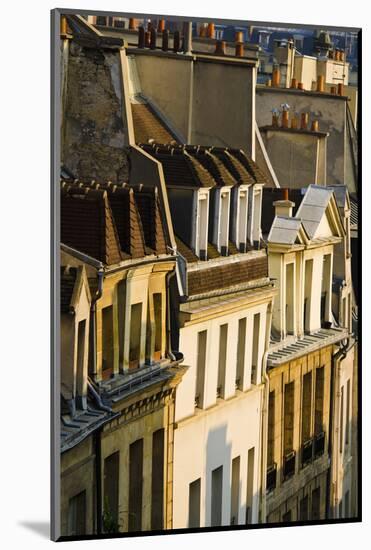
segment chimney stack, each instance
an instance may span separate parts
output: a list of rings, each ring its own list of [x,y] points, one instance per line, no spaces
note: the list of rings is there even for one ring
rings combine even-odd
[[[149,48],[151,44],[151,33],[148,29],[146,32],[145,30],[145,47]]]
[[[180,35],[179,31],[174,31],[173,40],[173,49],[174,53],[177,53],[179,51],[180,47]]]
[[[145,30],[143,26],[141,26],[140,28],[139,26],[138,37],[138,48],[143,49],[145,46]]]
[[[216,43],[215,52],[213,52],[217,55],[221,55],[221,56],[225,55],[226,51],[226,42],[221,40],[218,40]]]
[[[150,49],[154,50],[156,49],[157,41],[157,33],[155,28],[152,28],[150,32]]]
[[[169,33],[169,31],[168,29],[164,29],[162,33],[162,51],[166,52],[167,50],[168,52]]]
[[[289,200],[288,197],[288,189],[283,189],[283,197],[285,197],[281,200],[278,200],[273,202],[273,206],[275,207],[275,215],[277,216],[292,217],[292,212],[295,205],[295,203]]]

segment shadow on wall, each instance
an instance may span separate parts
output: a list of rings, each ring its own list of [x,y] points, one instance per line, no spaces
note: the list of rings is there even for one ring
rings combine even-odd
[[[205,526],[218,526],[230,524],[230,493],[231,463],[232,459],[231,452],[231,444],[227,442],[227,426],[223,425],[215,429],[211,430],[208,434],[206,445],[206,470],[204,496],[205,506]]]

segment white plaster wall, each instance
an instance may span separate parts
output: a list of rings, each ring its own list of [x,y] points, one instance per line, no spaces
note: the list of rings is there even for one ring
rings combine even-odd
[[[258,521],[260,473],[260,447],[262,386],[256,386],[247,393],[240,392],[232,399],[208,411],[201,411],[194,417],[178,425],[174,435],[174,464],[173,519],[173,528],[184,528],[188,526],[189,484],[201,477],[200,527],[211,526],[211,476],[214,469],[223,465],[222,524],[230,525],[232,460],[240,455],[240,476],[238,524],[245,524],[247,486],[248,450],[255,447],[252,517],[253,524]]]
[[[177,422],[193,414],[195,409],[194,405],[196,388],[197,348],[198,333],[207,329],[207,343],[204,390],[204,409],[216,405],[217,399],[216,395],[217,387],[219,350],[219,337],[220,325],[228,324],[228,335],[225,382],[224,387],[224,398],[227,399],[234,396],[236,392],[235,386],[237,357],[238,331],[238,325],[239,319],[246,317],[245,365],[244,366],[243,389],[248,390],[251,384],[252,345],[253,339],[253,315],[260,312],[260,325],[258,351],[258,361],[257,384],[261,383],[261,365],[265,347],[267,303],[248,307],[235,312],[220,316],[183,327],[180,331],[179,349],[184,353],[184,363],[189,367],[177,389],[175,420]]]

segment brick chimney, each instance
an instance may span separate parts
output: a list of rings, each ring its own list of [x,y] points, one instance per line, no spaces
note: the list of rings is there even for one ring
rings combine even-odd
[[[289,200],[289,195],[287,187],[282,189],[282,193],[283,199],[279,200],[273,202],[273,206],[275,207],[275,215],[277,216],[292,217],[292,212],[295,205],[295,203]]]

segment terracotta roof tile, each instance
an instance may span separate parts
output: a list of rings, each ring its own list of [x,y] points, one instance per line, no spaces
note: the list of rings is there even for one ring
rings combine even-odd
[[[168,130],[163,123],[152,110],[148,104],[142,103],[135,104],[131,104],[135,139],[136,143],[148,143],[148,139],[154,139],[156,142],[165,144],[174,141],[174,137]]]
[[[219,289],[227,288],[236,285],[263,278],[268,277],[268,260],[267,256],[263,256],[238,262],[232,262],[227,264],[219,265],[197,271],[190,271],[188,274],[188,291],[189,295],[195,295],[204,293]]]

